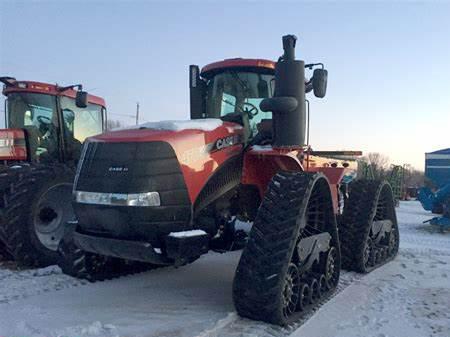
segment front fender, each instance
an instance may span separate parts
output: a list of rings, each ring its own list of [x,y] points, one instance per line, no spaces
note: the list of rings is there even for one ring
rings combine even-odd
[[[253,146],[244,154],[243,171],[241,181],[242,184],[253,185],[257,187],[261,197],[263,196],[268,184],[273,176],[280,171],[305,171],[299,159],[300,151],[287,149],[275,149],[270,146]]]

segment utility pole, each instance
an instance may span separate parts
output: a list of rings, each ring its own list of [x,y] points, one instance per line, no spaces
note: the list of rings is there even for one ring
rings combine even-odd
[[[137,102],[136,105],[136,125],[139,125],[139,102]]]

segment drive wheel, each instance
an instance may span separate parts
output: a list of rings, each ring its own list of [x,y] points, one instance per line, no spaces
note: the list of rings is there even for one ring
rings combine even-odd
[[[394,201],[392,190],[389,184],[384,181],[368,180],[358,180],[350,185],[350,195],[344,208],[344,212],[340,226],[340,234],[343,268],[360,272],[365,273],[369,272],[389,259],[393,258],[397,254],[399,245],[399,234]],[[386,229],[380,232],[376,227],[380,224],[387,224]],[[389,254],[383,254],[386,250]]]
[[[233,300],[238,313],[242,316],[275,324],[286,325],[296,320],[306,313],[311,301],[311,290],[308,283],[318,266],[323,266],[322,257],[332,250],[334,271],[337,285],[340,267],[340,255],[336,224],[328,180],[321,174],[298,172],[281,172],[274,176],[268,186],[266,194],[259,209],[251,231],[237,268],[233,284]],[[327,237],[327,243],[322,245],[307,245],[308,240],[317,240]],[[301,282],[292,287],[295,271],[294,265],[298,270]],[[318,296],[319,286],[316,280],[314,296]],[[295,288],[299,289],[298,295],[294,296],[290,290]],[[292,311],[292,306],[296,301],[296,309]]]
[[[73,219],[74,215],[71,204],[72,184],[74,173],[73,169],[64,165],[14,165],[0,174],[2,196],[0,224],[0,239],[4,244],[7,251],[20,266],[44,266],[56,263],[58,244],[63,235],[66,222]]]

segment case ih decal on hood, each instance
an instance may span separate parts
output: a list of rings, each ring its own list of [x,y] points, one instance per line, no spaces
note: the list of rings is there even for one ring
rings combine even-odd
[[[228,136],[223,138],[219,138],[211,147],[210,152],[213,152],[225,149],[226,148],[235,145],[244,143],[243,142],[243,136],[240,134],[234,134],[236,135]]]

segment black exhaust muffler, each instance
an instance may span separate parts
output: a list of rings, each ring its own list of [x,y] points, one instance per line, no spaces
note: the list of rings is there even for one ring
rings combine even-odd
[[[305,82],[304,61],[299,60],[295,60],[295,49],[297,37],[293,35],[283,36],[283,44],[284,54],[276,64],[275,79],[275,90],[274,97],[265,99],[261,103],[260,108],[264,111],[272,111],[273,115],[273,143],[274,147],[296,147],[305,145],[306,116],[305,101]]]

